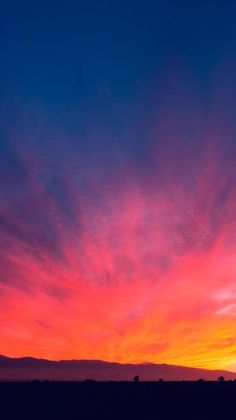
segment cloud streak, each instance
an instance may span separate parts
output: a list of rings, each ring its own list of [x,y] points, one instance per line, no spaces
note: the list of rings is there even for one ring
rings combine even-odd
[[[190,128],[182,124],[185,115],[167,115],[163,110],[161,126],[153,124],[152,136],[142,161],[143,146],[137,145],[137,156],[123,159],[122,150],[117,147],[115,156],[106,150],[107,143],[101,147],[101,155],[96,158],[88,149],[67,148],[61,139],[58,149],[49,144],[42,147],[37,141],[23,142],[17,147],[5,148],[2,155],[0,209],[0,280],[1,334],[0,353],[15,356],[29,355],[54,359],[82,358],[124,362],[145,362],[168,363],[210,368],[224,368],[235,365],[236,336],[235,325],[235,267],[236,190],[234,162],[232,157],[235,152],[227,130],[225,134],[220,123],[209,123],[202,135],[204,140],[197,151],[193,143],[188,147],[187,142]]]

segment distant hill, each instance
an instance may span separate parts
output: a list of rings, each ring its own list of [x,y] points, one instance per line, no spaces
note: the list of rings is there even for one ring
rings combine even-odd
[[[162,364],[154,364],[150,363],[144,364],[126,364],[112,363],[94,360],[72,360],[52,361],[41,359],[36,359],[28,357],[20,358],[12,358],[0,355],[0,381],[28,381],[37,379],[39,380],[80,381],[91,379],[99,381],[126,381],[132,380],[135,375],[140,375],[140,380],[147,381],[155,381],[161,378],[165,380],[175,381],[176,380],[196,380],[200,378],[207,380],[217,380],[218,376],[223,376],[227,379],[236,380],[236,372],[232,372],[217,370],[209,370],[170,365]]]

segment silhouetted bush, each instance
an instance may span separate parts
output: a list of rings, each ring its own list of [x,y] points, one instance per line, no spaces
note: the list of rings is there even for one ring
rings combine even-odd
[[[85,379],[84,382],[85,383],[91,384],[92,383],[96,383],[96,380],[92,379]]]

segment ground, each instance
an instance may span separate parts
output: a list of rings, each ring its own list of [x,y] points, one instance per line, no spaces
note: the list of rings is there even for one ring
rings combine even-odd
[[[54,382],[36,382],[30,383],[0,383],[1,400],[0,420],[7,420],[55,420],[85,420],[92,419],[111,420],[140,419],[144,420],[161,419],[170,419],[203,420],[236,418],[235,410],[236,382],[155,382],[113,382],[101,383],[90,381],[82,383]]]

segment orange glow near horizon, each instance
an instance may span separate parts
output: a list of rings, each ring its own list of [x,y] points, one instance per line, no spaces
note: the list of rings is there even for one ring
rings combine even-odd
[[[7,281],[0,283],[0,328],[1,334],[0,353],[14,357],[27,356],[52,359],[97,359],[127,363],[151,362],[209,368],[224,368],[236,370],[236,253],[235,185],[231,185],[219,206],[220,210],[215,207],[226,181],[212,158],[199,174],[193,187],[187,189],[176,180],[162,190],[145,181],[139,183],[129,169],[122,180],[108,180],[101,185],[95,185],[98,198],[102,197],[102,206],[95,203],[86,206],[74,187],[72,192],[74,211],[79,220],[68,221],[49,193],[38,184],[36,174],[31,175],[33,203],[41,209],[46,210],[57,227],[58,243],[60,250],[56,256],[47,251],[36,237],[29,243],[21,238],[16,228],[9,229],[4,252],[5,265],[0,268]],[[7,209],[1,203],[1,215],[7,214]],[[21,221],[16,218],[10,222],[17,227]],[[27,231],[27,226],[22,226],[23,232]]]

